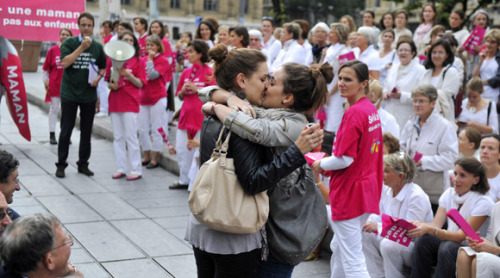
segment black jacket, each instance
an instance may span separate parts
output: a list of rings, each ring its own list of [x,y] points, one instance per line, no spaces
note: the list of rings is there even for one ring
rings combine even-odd
[[[251,194],[256,194],[269,189],[274,186],[282,179],[307,162],[304,156],[295,144],[290,145],[280,156],[274,156],[272,148],[262,146],[244,139],[232,133],[229,143],[229,147],[227,157],[234,159],[235,171],[241,185],[246,193]],[[215,117],[205,117],[201,130],[200,155],[200,165],[207,161],[211,156],[223,124]],[[223,138],[227,135],[226,131]]]

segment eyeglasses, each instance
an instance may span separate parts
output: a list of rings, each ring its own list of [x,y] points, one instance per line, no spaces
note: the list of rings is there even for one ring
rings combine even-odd
[[[15,184],[20,185],[20,180],[21,179],[17,178],[14,180],[6,180],[9,182],[15,182]]]
[[[0,220],[3,220],[7,214],[11,220],[14,215],[14,211],[9,209],[7,212],[0,212]]]
[[[68,241],[66,241],[62,244],[60,246],[56,247],[51,250],[52,251],[56,249],[60,248],[67,245],[72,246],[74,245],[73,239],[72,239],[71,235],[68,235],[66,236],[67,240]]]
[[[432,50],[431,55],[437,55],[442,56],[446,55],[446,52],[442,51],[433,51]]]
[[[262,17],[263,22],[265,20],[271,21],[274,21],[274,18],[270,16],[266,16]]]
[[[398,49],[397,52],[400,53],[410,53],[413,51],[410,49]]]
[[[414,99],[413,102],[413,104],[421,104],[419,105],[429,103],[429,100],[419,99]]]

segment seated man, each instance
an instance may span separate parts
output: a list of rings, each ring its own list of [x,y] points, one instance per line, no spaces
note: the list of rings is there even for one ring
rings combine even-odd
[[[20,191],[20,185],[18,176],[19,174],[18,172],[19,162],[12,154],[4,150],[0,150],[0,191],[4,196],[8,204],[12,204],[14,191]],[[11,209],[13,213],[12,220],[14,220],[19,216],[16,212]]]
[[[67,275],[75,274],[76,269],[70,267],[69,259],[73,242],[72,238],[68,236],[57,217],[51,214],[45,213],[38,213],[33,215],[23,216],[12,223],[7,227],[1,237],[0,250],[0,255],[7,273],[0,276],[1,278],[12,277],[61,277]]]
[[[8,208],[8,205],[4,195],[0,191],[0,236],[2,235],[8,225],[12,223],[11,217],[12,219],[14,212]]]

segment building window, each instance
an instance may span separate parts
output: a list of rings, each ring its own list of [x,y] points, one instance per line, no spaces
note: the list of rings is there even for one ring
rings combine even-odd
[[[204,11],[217,11],[217,0],[204,0]]]
[[[380,7],[381,3],[381,1],[379,0],[375,0],[375,7]]]
[[[180,0],[171,0],[170,4],[170,8],[173,9],[179,9],[181,8],[180,4]]]
[[[131,5],[131,0],[120,0],[122,6],[123,5]]]

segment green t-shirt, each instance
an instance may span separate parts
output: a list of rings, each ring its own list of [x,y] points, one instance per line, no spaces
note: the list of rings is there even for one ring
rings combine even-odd
[[[89,66],[94,68],[97,72],[101,69],[106,69],[106,57],[102,46],[99,42],[92,40],[91,46],[82,53],[75,61],[75,62],[64,70],[61,86],[61,98],[76,102],[84,103],[98,100],[97,99],[97,94],[96,87],[91,87],[88,81],[89,71]],[[78,48],[81,43],[78,36],[74,37],[71,37],[65,40],[61,47],[61,60],[66,56],[74,52]]]

